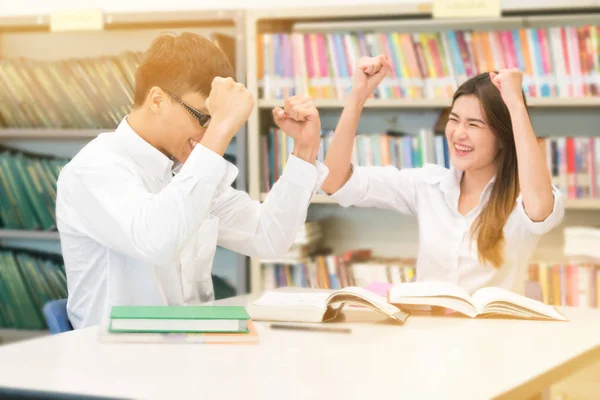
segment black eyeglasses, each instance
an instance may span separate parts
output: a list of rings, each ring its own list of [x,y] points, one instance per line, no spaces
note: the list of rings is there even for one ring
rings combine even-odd
[[[167,93],[183,106],[199,123],[203,128],[207,128],[211,120],[211,116],[200,111],[196,109],[188,104],[184,102],[178,97],[171,92],[163,89]]]

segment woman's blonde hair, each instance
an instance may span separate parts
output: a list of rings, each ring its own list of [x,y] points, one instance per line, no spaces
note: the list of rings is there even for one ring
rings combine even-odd
[[[461,96],[468,95],[475,95],[479,100],[488,125],[496,137],[499,143],[499,151],[496,158],[497,171],[488,202],[475,222],[471,231],[472,238],[476,236],[478,254],[481,262],[488,262],[498,269],[504,262],[504,237],[503,228],[515,206],[520,191],[518,173],[518,164],[510,113],[503,100],[499,91],[490,80],[489,73],[483,73],[464,82],[454,94],[453,103]]]

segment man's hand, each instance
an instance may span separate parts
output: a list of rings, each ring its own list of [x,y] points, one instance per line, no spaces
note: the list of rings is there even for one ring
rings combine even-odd
[[[320,144],[321,128],[321,123],[318,111],[312,98],[308,96],[296,96],[286,99],[284,109],[278,107],[273,110],[274,123],[287,134],[294,139],[295,144],[293,154],[298,157],[312,164],[315,163]]]
[[[232,138],[248,119],[254,106],[254,100],[252,95],[242,83],[237,83],[231,78],[215,77],[212,82],[210,94],[205,103],[211,117],[210,124],[201,142],[205,146],[221,155],[223,155]]]

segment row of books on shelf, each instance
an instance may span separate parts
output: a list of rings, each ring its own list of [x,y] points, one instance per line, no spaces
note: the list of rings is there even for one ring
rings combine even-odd
[[[53,230],[56,226],[55,208],[56,196],[56,182],[61,171],[68,159],[31,155],[9,150],[0,152],[0,229]],[[554,183],[569,199],[600,199],[600,137],[547,137],[538,139]],[[429,162],[450,168],[449,149],[444,135],[432,135],[430,130],[422,129],[418,134],[412,135],[399,132],[360,134],[355,139],[352,161],[356,166],[393,166],[399,168],[418,168]],[[262,183],[264,191],[268,191],[284,171],[286,161],[293,149],[293,143],[282,130],[273,127],[268,134],[261,136],[262,162]],[[323,162],[331,141],[333,131],[323,131],[318,159]]]
[[[92,58],[76,58],[54,61],[42,61],[23,58],[0,60],[0,125],[8,127],[31,128],[100,128],[116,126],[129,111],[132,105],[136,70],[141,60],[142,52],[126,52],[118,55]]]
[[[567,198],[574,199],[584,199],[589,198],[596,199],[600,197],[598,190],[600,183],[600,137],[547,137],[538,139],[544,153],[552,178],[553,184],[560,189]]]
[[[317,255],[297,261],[290,260],[278,262],[264,262],[262,266],[262,287],[266,290],[282,287],[301,287],[325,289],[337,289],[350,286],[366,287],[376,283],[389,283],[394,284],[412,281],[415,277],[415,259],[370,257],[362,260],[351,260],[352,251],[342,256],[331,255]],[[600,265],[578,262],[553,264],[540,262],[530,264],[526,295],[539,299],[548,305],[600,308]],[[531,288],[531,283],[538,283],[535,287]]]
[[[68,160],[57,158],[28,156],[20,152],[10,151],[0,152],[0,227],[7,229],[51,230],[56,227],[55,205],[56,201],[56,184],[60,171]]]
[[[115,128],[133,106],[136,71],[144,56],[144,52],[128,51],[119,54],[96,57],[76,57],[60,60],[39,60],[21,57],[0,59],[0,126],[12,128],[39,128],[88,129]],[[231,35],[215,32],[208,37],[214,44],[223,50],[230,60],[235,66],[235,38]]]
[[[363,287],[375,282],[395,283],[410,282],[415,274],[414,259],[397,259],[371,258],[360,261],[356,260],[351,260],[353,252],[349,252],[340,257],[332,254],[317,255],[301,260],[283,260],[279,262],[266,261],[262,263],[262,283],[265,290],[273,289],[279,287],[302,287],[326,289],[337,289],[349,286],[359,286]]]
[[[265,33],[257,36],[257,65],[263,99],[281,99],[297,93],[307,93],[317,99],[344,99],[350,90],[353,71],[358,59],[363,56],[386,55],[393,65],[389,75],[376,90],[374,96],[381,99],[420,98],[450,98],[458,86],[468,78],[483,72],[505,68],[518,68],[524,72],[523,89],[528,97],[542,97],[559,96],[564,97],[597,96],[600,82],[599,47],[600,26],[591,25],[491,30],[451,30],[413,33],[391,32],[303,33]]]
[[[53,230],[56,226],[55,208],[56,194],[56,182],[61,169],[67,163],[67,159],[27,155],[17,151],[2,151],[0,157],[0,227],[6,229]],[[356,135],[352,160],[355,166],[394,166],[398,168],[418,168],[429,162],[450,168],[449,152],[445,136],[432,134],[430,130],[423,129],[416,135],[393,132]],[[553,181],[568,199],[596,199],[600,197],[598,189],[600,182],[600,137],[549,137],[538,139],[544,152]],[[280,129],[272,128],[268,135],[261,136],[262,156],[262,184],[265,191],[269,191],[273,184],[278,180],[293,149],[293,143]],[[323,131],[318,159],[323,162],[331,141],[332,131]]]
[[[356,166],[393,166],[397,168],[420,168],[426,163],[436,164],[449,169],[451,163],[447,141],[445,135],[434,135],[431,130],[422,129],[416,134],[412,134],[400,132],[366,133],[359,134],[355,137],[352,158],[352,163]],[[553,182],[568,199],[600,199],[600,137],[583,137],[541,137],[538,141],[543,151]],[[262,167],[262,183],[264,191],[268,191],[282,174],[287,159],[293,150],[293,142],[280,128],[271,128],[267,134],[261,136]],[[317,159],[323,163],[334,133],[330,130],[323,130],[321,137],[321,143]]]
[[[433,163],[450,168],[450,159],[446,137],[442,135],[433,135],[430,130],[422,129],[415,135],[402,132],[389,131],[382,133],[369,133],[359,134],[355,137],[352,158],[352,163],[356,166],[393,166],[397,168],[420,168],[426,163]],[[293,149],[293,140],[278,128],[271,128],[268,134],[261,136],[262,166],[262,184],[267,192],[279,178],[284,170],[286,162]],[[333,130],[324,130],[321,135],[321,142],[317,158],[320,162],[324,162],[327,153],[333,136]]]
[[[559,306],[568,306],[600,308],[600,264],[589,262],[576,262],[556,263],[550,263],[542,262],[529,264],[529,282],[539,282],[542,301],[547,304]]]
[[[19,250],[0,249],[0,328],[39,330],[45,329],[47,325],[42,313],[43,306],[49,301],[67,298],[67,285],[63,262],[56,257],[44,256]]]

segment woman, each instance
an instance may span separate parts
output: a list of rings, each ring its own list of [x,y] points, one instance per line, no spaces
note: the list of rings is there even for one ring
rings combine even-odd
[[[451,111],[445,132],[453,167],[449,170],[437,165],[427,165],[423,168],[399,170],[393,167],[352,167],[351,162],[353,143],[360,115],[366,100],[388,72],[391,65],[384,56],[362,58],[353,76],[353,87],[335,132],[325,162],[331,172],[321,188],[343,206],[377,207],[417,216],[419,224],[419,247],[416,276],[418,281],[442,281],[457,284],[471,293],[484,286],[502,287],[523,294],[528,262],[541,236],[559,224],[565,214],[560,192],[551,185],[551,178],[530,122],[522,89],[522,73],[516,69],[481,74],[470,79],[460,86],[453,97]]]

